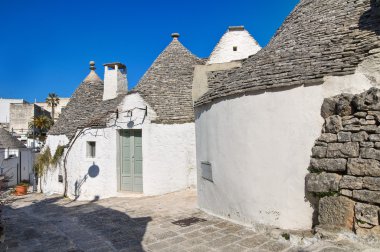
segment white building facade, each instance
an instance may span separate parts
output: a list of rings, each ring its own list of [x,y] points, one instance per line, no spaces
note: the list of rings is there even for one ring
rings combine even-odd
[[[189,52],[178,40],[178,34],[173,34],[173,40],[156,60],[134,89],[127,93],[126,68],[120,63],[114,63],[106,64],[105,79],[101,94],[97,91],[95,96],[101,99],[82,125],[78,125],[75,134],[62,134],[65,130],[60,123],[50,132],[46,143],[53,155],[58,145],[67,146],[61,164],[55,169],[50,169],[43,179],[43,193],[64,193],[71,198],[82,200],[89,200],[126,195],[132,193],[147,195],[157,195],[194,187],[196,182],[195,132],[194,115],[192,104],[192,86],[193,66],[204,63]],[[74,116],[76,99],[75,94],[62,115],[67,120]],[[84,82],[101,82],[92,70],[92,78],[86,78]]]
[[[337,15],[332,11],[327,13],[322,11],[321,2],[303,0],[290,16],[266,48],[262,49],[261,53],[251,57],[240,66],[235,66],[228,71],[210,74],[208,78],[208,85],[213,87],[196,102],[196,128],[198,188],[198,202],[201,209],[209,213],[249,226],[270,225],[286,229],[310,229],[313,223],[313,209],[305,194],[305,177],[308,173],[312,147],[320,135],[324,120],[321,116],[321,107],[325,98],[343,93],[356,94],[380,84],[379,72],[380,60],[378,45],[379,37],[369,26],[365,29],[357,27],[351,31],[331,29],[328,35],[323,32],[326,27],[338,27],[344,16],[350,16],[353,27],[370,6],[370,2],[366,0],[364,5],[353,4],[351,13],[344,8],[348,3],[325,1],[331,10],[341,10],[340,18],[332,22],[326,21]],[[362,42],[368,49],[350,54],[345,54],[339,49],[339,57],[345,59],[341,61],[332,61],[328,48],[340,48],[354,46],[355,34],[367,35],[367,40]],[[334,45],[321,44],[319,36],[336,38]],[[306,21],[307,17],[319,15],[324,18],[313,19],[315,24]],[[344,41],[340,33],[347,32]],[[300,25],[306,23],[310,24],[309,28]],[[311,15],[301,16],[309,11]],[[367,23],[375,23],[371,18]],[[318,28],[311,28],[318,23]],[[294,37],[295,33],[303,36]]]

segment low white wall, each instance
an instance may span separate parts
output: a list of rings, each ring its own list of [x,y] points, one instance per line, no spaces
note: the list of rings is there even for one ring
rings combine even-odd
[[[146,118],[144,110],[134,108],[145,108],[147,105],[139,94],[132,94],[127,96],[119,107],[119,117],[117,121],[113,118],[109,119],[108,127],[104,129],[86,129],[80,133],[68,153],[67,165],[68,197],[80,200],[92,200],[96,198],[105,198],[119,196],[118,180],[120,166],[119,157],[119,129],[142,129],[143,163],[143,194],[148,195],[156,195],[180,190],[194,185],[196,180],[195,145],[195,123],[167,125],[151,123],[156,117],[155,113],[148,105],[148,112]],[[48,172],[43,181],[43,192],[48,193],[63,193],[64,183],[58,183],[58,169]],[[66,144],[65,137],[60,136],[49,136],[47,143],[53,155],[58,144],[62,145]],[[86,158],[86,145],[88,141],[96,141],[96,158]],[[89,168],[95,165],[99,168],[99,174],[95,177],[88,176]],[[133,109],[131,117],[127,117],[126,111]]]
[[[155,195],[167,193],[184,189],[188,187],[195,186],[196,182],[195,141],[195,123],[188,123],[186,124],[176,124],[170,125],[152,124],[148,127],[143,129],[143,180],[144,194],[149,195]]]
[[[60,175],[64,176],[63,165],[62,159],[61,162],[57,167],[50,167],[45,173],[42,178],[39,178],[39,183],[38,187],[43,192],[47,194],[64,194],[64,181],[59,183],[58,176]],[[41,151],[45,151],[48,146],[53,156],[58,146],[64,146],[68,144],[69,140],[65,135],[48,135],[44,149]]]
[[[320,114],[321,106],[325,97],[330,97],[344,92],[349,93],[357,93],[365,91],[374,85],[363,73],[358,72],[354,75],[342,77],[327,77],[323,85],[304,87],[299,87],[281,91],[270,91],[263,93],[227,99],[208,105],[204,105],[196,109],[196,128],[198,183],[198,198],[199,206],[207,212],[237,221],[247,225],[262,224],[272,225],[288,229],[306,229],[311,228],[313,211],[309,203],[305,199],[304,179],[309,165],[312,147],[321,132],[323,120]],[[213,183],[201,177],[201,161],[209,161],[212,167]]]

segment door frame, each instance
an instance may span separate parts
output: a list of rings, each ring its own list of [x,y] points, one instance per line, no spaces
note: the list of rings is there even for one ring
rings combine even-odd
[[[143,149],[141,150],[142,160],[142,186],[142,192],[126,191],[121,189],[121,174],[123,162],[122,160],[123,158],[122,152],[123,154],[122,139],[122,132],[125,131],[141,131],[141,141],[142,139],[143,134],[142,133],[142,129],[119,129],[121,130],[117,130],[117,144],[118,148],[117,155],[117,191],[119,192],[123,192],[141,194],[143,193],[144,189],[143,164],[144,164]],[[134,144],[133,147],[134,149]]]

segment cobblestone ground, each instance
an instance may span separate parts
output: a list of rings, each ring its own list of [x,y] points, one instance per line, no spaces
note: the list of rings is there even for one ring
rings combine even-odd
[[[303,237],[291,235],[289,241],[282,237],[282,231],[277,230],[257,231],[211,216],[197,210],[195,192],[191,190],[156,197],[139,197],[115,198],[89,202],[76,202],[53,195],[48,197],[40,194],[31,194],[17,199],[2,208],[2,216],[5,227],[5,241],[0,246],[0,251],[171,251],[175,252],[182,251],[264,251],[325,251],[378,251],[365,245],[344,240],[336,241],[323,241],[315,238],[310,234]]]

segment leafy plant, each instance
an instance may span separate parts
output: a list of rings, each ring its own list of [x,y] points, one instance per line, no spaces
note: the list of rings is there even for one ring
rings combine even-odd
[[[57,165],[60,161],[64,153],[64,151],[65,147],[60,145],[59,144],[55,152],[55,153],[52,158],[50,163],[55,167],[57,166]]]
[[[43,152],[38,155],[37,156],[34,163],[34,169],[35,171],[38,175],[40,177],[44,174],[47,168],[48,168],[51,161],[51,154],[50,149],[48,146]]]
[[[284,233],[280,235],[286,240],[290,240],[290,234],[288,233]]]

